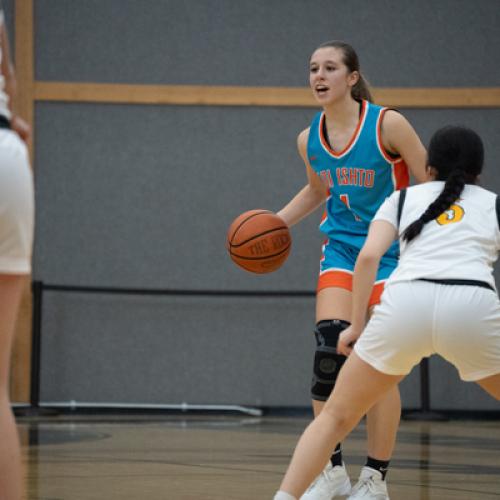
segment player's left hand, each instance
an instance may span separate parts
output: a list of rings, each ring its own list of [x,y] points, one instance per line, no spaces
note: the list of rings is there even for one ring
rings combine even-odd
[[[354,344],[361,334],[361,331],[353,330],[352,324],[340,334],[339,339],[337,345],[337,352],[342,355],[349,356],[353,348]]]
[[[29,140],[31,134],[31,130],[29,124],[23,119],[20,116],[14,115],[11,120],[11,126],[12,130],[16,132],[25,143]]]

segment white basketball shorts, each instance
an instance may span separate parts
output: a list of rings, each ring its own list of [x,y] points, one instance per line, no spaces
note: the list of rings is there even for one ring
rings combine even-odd
[[[500,302],[495,291],[475,286],[447,285],[418,281],[390,283],[383,292],[380,304],[375,307],[372,316],[354,348],[359,357],[379,371],[391,375],[407,375],[422,358],[437,353],[456,367],[462,380],[475,381],[500,373]]]
[[[0,274],[29,274],[31,270],[31,261],[34,218],[34,201],[32,173],[30,169],[28,152],[25,145],[16,133],[8,129],[0,129]]]

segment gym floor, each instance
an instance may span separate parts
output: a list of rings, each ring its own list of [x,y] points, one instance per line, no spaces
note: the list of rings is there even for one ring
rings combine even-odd
[[[305,416],[275,416],[253,417],[237,415],[100,415],[61,415],[53,417],[17,417],[27,477],[28,500],[158,500],[270,500],[277,489],[299,435],[310,420]],[[456,420],[444,422],[402,421],[395,453],[388,476],[389,492],[392,500],[465,500],[500,499],[500,426],[498,421],[470,421]],[[355,482],[365,459],[365,431],[363,422],[344,443],[344,456],[351,478]]]

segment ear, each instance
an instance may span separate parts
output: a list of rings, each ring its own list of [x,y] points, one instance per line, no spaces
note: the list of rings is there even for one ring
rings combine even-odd
[[[429,180],[434,180],[437,178],[438,172],[436,168],[429,165],[427,165],[426,168],[427,173]]]
[[[352,71],[348,76],[348,84],[351,86],[355,86],[358,82],[360,78],[360,73],[357,71]]]

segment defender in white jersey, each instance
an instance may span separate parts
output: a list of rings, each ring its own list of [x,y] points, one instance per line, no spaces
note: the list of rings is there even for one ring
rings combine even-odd
[[[476,185],[483,163],[483,145],[478,135],[468,128],[449,126],[436,132],[430,142],[428,153],[428,169],[435,181],[392,194],[379,209],[372,222],[367,239],[359,255],[354,271],[352,324],[340,336],[336,350],[350,356],[341,371],[336,385],[321,414],[311,423],[302,436],[275,500],[292,500],[299,497],[330,456],[332,445],[345,437],[374,403],[405,376],[424,357],[437,353],[455,365],[462,379],[475,382],[500,401],[500,303],[495,287],[492,271],[500,249],[499,213],[500,204],[496,195]],[[366,326],[366,309],[380,259],[399,235],[401,240],[401,256],[398,266],[387,282],[380,302]]]
[[[27,139],[29,132],[28,124],[10,111],[10,100],[15,88],[15,77],[10,58],[8,42],[2,6],[0,1],[0,55],[1,63],[0,86],[0,444],[0,499],[5,500],[21,500],[23,496],[20,450],[16,427],[9,401],[9,366],[14,328],[25,278],[30,273],[33,226],[33,185],[27,149],[22,139]]]
[[[408,374],[421,359],[436,352],[455,365],[463,380],[474,381],[500,372],[500,313],[493,274],[493,266],[500,248],[500,235],[497,211],[497,195],[478,186],[467,184],[456,201],[438,217],[428,223],[416,242],[402,240],[400,263],[386,284],[383,300],[355,348],[357,355],[381,372],[394,375]],[[445,182],[436,181],[410,188],[401,207],[400,229],[404,232],[444,190]],[[388,198],[376,214],[374,221],[386,221],[394,228],[398,228],[397,217],[401,192]],[[343,339],[344,350],[347,343],[356,339]],[[379,339],[382,334],[384,338],[383,345]]]

